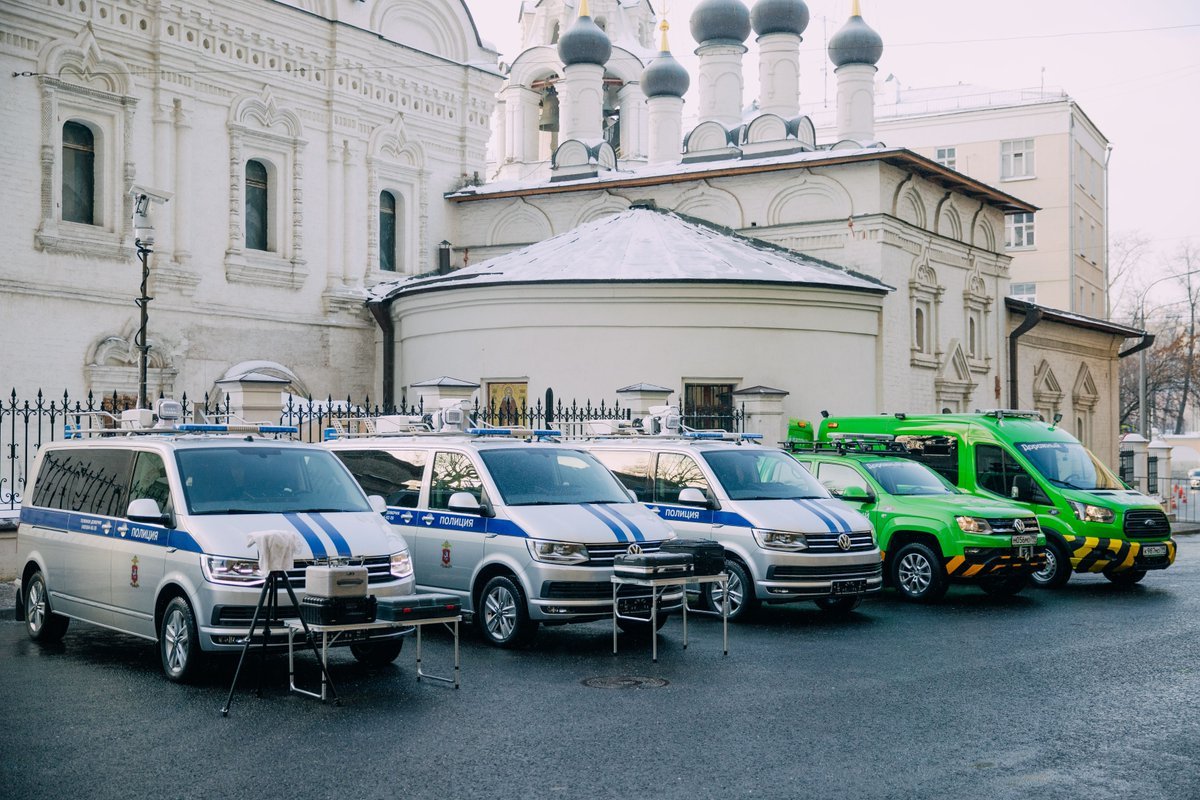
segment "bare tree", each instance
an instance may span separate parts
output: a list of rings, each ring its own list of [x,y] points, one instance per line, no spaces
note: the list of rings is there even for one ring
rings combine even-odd
[[[1152,253],[1149,238],[1137,231],[1128,231],[1116,235],[1110,240],[1107,282],[1107,290],[1109,314],[1111,318],[1134,319],[1140,310],[1136,307],[1139,299],[1138,280],[1145,272],[1143,265],[1145,261]]]

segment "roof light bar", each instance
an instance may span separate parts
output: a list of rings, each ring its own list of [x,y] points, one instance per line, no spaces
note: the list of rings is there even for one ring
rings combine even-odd
[[[228,425],[188,423],[176,427],[175,431],[187,433],[250,433],[273,434],[297,434],[299,431],[298,427],[291,426],[236,424]]]

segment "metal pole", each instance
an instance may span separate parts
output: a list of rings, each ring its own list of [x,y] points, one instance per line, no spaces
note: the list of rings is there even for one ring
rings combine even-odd
[[[148,289],[149,266],[148,257],[154,251],[140,240],[135,241],[137,253],[142,265],[142,278],[140,290],[140,297],[135,301],[140,310],[140,324],[138,332],[135,337],[135,345],[139,352],[139,381],[138,408],[143,409],[148,408],[147,393],[147,375],[149,346],[147,340],[148,312],[148,304],[153,298],[147,295]]]

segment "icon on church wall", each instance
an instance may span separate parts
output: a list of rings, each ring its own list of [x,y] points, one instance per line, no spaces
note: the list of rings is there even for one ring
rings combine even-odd
[[[527,405],[528,395],[528,384],[524,382],[518,383],[488,383],[488,404],[492,423],[498,425],[518,425],[522,423],[522,416]]]

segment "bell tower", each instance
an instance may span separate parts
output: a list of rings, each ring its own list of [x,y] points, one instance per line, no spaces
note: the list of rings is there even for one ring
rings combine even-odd
[[[635,51],[653,51],[656,16],[650,0],[638,0],[634,3],[624,0],[589,0],[590,15],[597,25],[607,34],[614,44]],[[527,3],[520,19],[522,30],[522,49],[543,45],[556,45],[558,40],[569,28],[579,15],[580,0],[544,0],[535,7],[533,3]]]

